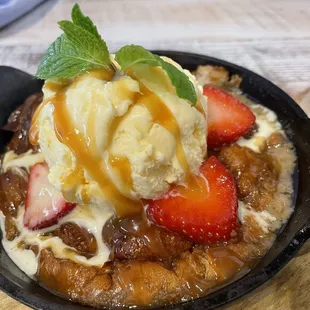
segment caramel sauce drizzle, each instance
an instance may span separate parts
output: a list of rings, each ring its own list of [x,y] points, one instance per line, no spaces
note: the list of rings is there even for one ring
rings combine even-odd
[[[96,122],[96,116],[97,106],[96,102],[92,101],[91,102],[91,107],[87,122],[86,129],[86,133],[87,145],[89,146],[90,152],[95,153],[97,152],[96,139],[96,130],[95,126]]]
[[[109,157],[109,164],[112,168],[117,170],[120,176],[121,181],[123,182],[125,186],[125,190],[129,193],[132,188],[133,183],[132,180],[131,171],[131,167],[129,159],[123,156],[116,156],[112,154]]]
[[[208,253],[212,259],[212,263],[213,267],[217,273],[218,279],[221,282],[231,279],[235,275],[239,272],[244,269],[250,269],[246,262],[241,259],[234,251],[225,246],[218,246],[216,247],[211,247],[208,249]]]
[[[79,166],[85,167],[85,168],[91,176],[99,185],[101,189],[107,197],[114,205],[119,216],[123,216],[130,213],[140,210],[140,203],[134,201],[122,195],[110,179],[105,167],[102,163],[100,156],[91,153],[82,133],[77,131],[71,119],[65,103],[65,93],[60,93],[54,97],[53,103],[54,107],[54,115],[56,135],[59,141],[68,146],[76,158]]]
[[[67,81],[60,82],[62,81],[58,82],[60,83],[56,82],[58,83],[51,81],[46,81],[44,86],[51,91],[56,92],[63,90],[63,88],[69,85],[70,83]]]
[[[81,80],[90,75],[107,81],[111,80],[113,76],[110,72],[101,69],[95,70],[78,78],[70,85],[63,83],[46,82],[45,86],[56,93],[53,97],[48,99],[42,103],[35,113],[30,131],[30,140],[32,144],[38,144],[38,116],[42,110],[46,103],[51,103],[54,107],[54,113],[53,111],[55,131],[58,140],[69,148],[77,160],[77,166],[75,170],[66,180],[66,187],[77,186],[81,184],[85,184],[85,180],[83,172],[83,167],[99,185],[107,199],[111,201],[115,208],[118,216],[123,216],[140,211],[142,206],[142,202],[133,200],[121,194],[119,190],[111,179],[108,173],[109,168],[115,169],[129,194],[132,187],[131,168],[130,162],[127,157],[109,153],[108,163],[104,163],[101,158],[100,153],[96,146],[95,119],[97,106],[93,102],[87,123],[86,137],[78,130],[73,121],[67,108],[66,101],[66,90],[73,87]],[[171,111],[157,95],[151,91],[140,82],[140,93],[133,92],[124,87],[122,79],[114,82],[116,91],[120,94],[119,98],[128,99],[132,99],[134,103],[144,106],[151,114],[154,122],[162,126],[167,130],[175,137],[176,145],[176,156],[186,176],[189,176],[189,166],[187,161],[182,143],[181,133],[177,121]],[[125,115],[114,118],[109,127],[108,142],[104,150],[109,150],[115,133],[122,120]],[[90,199],[89,195],[85,189],[81,194],[84,203],[88,203]]]
[[[197,101],[195,105],[195,108],[203,115],[205,116],[203,117],[206,117],[206,113],[203,108],[200,100],[198,98]]]
[[[110,152],[108,162],[110,167],[117,172],[124,187],[127,195],[130,196],[130,192],[133,186],[133,183],[131,173],[132,172],[130,162],[128,158],[124,156],[116,155]],[[119,79],[113,83],[113,88],[111,91],[115,92],[119,102],[126,100],[131,100],[136,103],[136,99],[139,94],[128,89],[124,79]],[[129,113],[134,104],[132,104],[128,109],[127,113],[123,115],[114,118],[109,125],[107,140],[108,139],[105,149],[110,149],[114,137],[117,130],[125,115]]]
[[[187,182],[185,186],[180,185],[176,185],[171,189],[174,190],[175,194],[182,197],[185,197],[190,200],[194,202],[198,202],[205,199],[206,195],[208,191],[208,183],[206,179],[203,176],[199,175],[191,175],[187,178]]]
[[[74,80],[66,79],[61,79],[57,82],[51,81],[46,81],[44,87],[54,92],[65,92],[68,88],[72,88],[76,86],[78,82],[90,76],[99,78],[105,80],[109,81],[114,77],[114,73],[115,72],[101,69],[94,69],[85,74],[78,77]],[[44,100],[36,110],[33,116],[30,130],[29,135],[29,139],[32,145],[38,145],[39,127],[38,121],[39,119],[38,117],[45,105],[52,101],[54,97]]]
[[[186,176],[188,175],[189,167],[185,154],[184,149],[182,144],[181,133],[176,119],[170,110],[158,96],[147,89],[141,85],[143,95],[141,97],[137,104],[143,105],[149,111],[152,116],[154,122],[162,126],[168,131],[175,137],[176,145],[176,156]]]

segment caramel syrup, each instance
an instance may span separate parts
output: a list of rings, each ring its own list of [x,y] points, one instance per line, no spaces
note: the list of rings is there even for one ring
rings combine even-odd
[[[114,184],[110,179],[109,175],[108,175],[106,166],[102,164],[102,161],[100,155],[91,153],[82,133],[77,130],[73,123],[64,101],[65,97],[65,93],[60,93],[53,98],[55,129],[56,135],[59,141],[68,146],[76,158],[79,166],[83,167],[98,184],[105,195],[112,203],[114,205],[119,216],[123,216],[130,213],[138,211],[141,207],[140,203],[127,198],[122,195]]]
[[[158,124],[162,126],[174,136],[176,143],[176,156],[183,170],[185,175],[187,175],[189,171],[189,167],[184,150],[182,143],[181,134],[178,124],[176,119],[172,113],[169,109],[158,96],[147,89],[141,85],[143,95],[137,103],[143,106],[148,109],[153,118],[153,122]]]
[[[127,191],[128,195],[133,186],[132,178],[131,173],[131,167],[130,162],[128,158],[123,156],[116,156],[112,154],[109,157],[109,164],[112,168],[117,170],[121,180],[125,187],[126,193]]]
[[[58,140],[69,148],[77,160],[77,166],[75,171],[69,176],[64,185],[67,187],[80,185],[85,183],[83,172],[84,168],[94,181],[98,183],[107,200],[111,201],[115,208],[118,216],[123,216],[137,212],[142,209],[142,203],[131,199],[126,196],[131,197],[130,192],[133,186],[131,175],[131,166],[128,158],[122,156],[118,156],[110,152],[110,148],[115,132],[126,114],[115,118],[111,123],[109,127],[108,142],[104,150],[98,150],[96,145],[95,120],[97,107],[95,102],[92,103],[91,109],[87,123],[86,134],[86,140],[83,134],[78,129],[71,117],[66,104],[66,91],[74,86],[82,79],[88,76],[92,76],[109,81],[113,78],[113,74],[109,71],[103,70],[95,70],[78,78],[69,85],[65,82],[61,83],[47,82],[44,86],[57,93],[52,97],[44,101],[35,113],[30,131],[30,140],[32,144],[38,144],[38,116],[47,102],[54,106],[54,113],[53,111],[55,131]],[[176,156],[187,178],[189,174],[189,167],[182,143],[181,132],[176,119],[170,110],[159,97],[140,82],[139,81],[140,93],[135,92],[130,90],[124,86],[124,79],[120,79],[112,83],[113,91],[117,94],[120,99],[131,99],[136,104],[141,105],[148,109],[153,118],[153,122],[161,125],[175,137],[176,145]],[[121,182],[125,185],[126,197],[120,191],[109,176],[109,169],[115,169],[120,177]],[[82,194],[83,202],[87,203],[91,200],[85,189]],[[110,153],[107,162],[103,162],[101,153],[106,150]],[[163,85],[168,84],[171,92],[171,83],[167,83],[165,75],[161,74],[164,81]],[[155,70],[156,74],[159,75],[159,70]]]

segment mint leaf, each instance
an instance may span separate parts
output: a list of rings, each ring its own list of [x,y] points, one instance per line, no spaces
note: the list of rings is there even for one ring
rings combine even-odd
[[[146,50],[141,46],[133,45],[127,45],[123,47],[117,52],[116,51],[115,58],[116,60],[121,67],[122,70],[125,71],[130,67],[131,67],[137,64],[145,64],[153,66],[158,66],[159,64],[157,59],[154,54]]]
[[[82,74],[87,71],[92,69],[99,68],[112,69],[113,65],[110,59],[110,55],[106,43],[101,37],[96,27],[89,17],[85,16],[82,12],[78,4],[75,4],[71,11],[72,22],[65,20],[58,23],[64,34],[58,38],[47,50],[39,65],[36,76],[41,79],[72,78]],[[179,97],[188,100],[194,105],[197,101],[197,97],[194,86],[187,75],[172,65],[166,62],[156,55],[151,53],[140,46],[132,45],[128,45],[120,49],[116,54],[116,60],[124,71],[138,64],[143,64],[151,66],[159,66],[163,68],[167,74]]]
[[[59,21],[58,24],[72,44],[82,52],[89,55],[89,59],[91,59],[93,63],[101,64],[104,63],[107,65],[110,63],[110,55],[106,43],[104,41],[93,35],[83,28],[69,21]]]
[[[173,65],[164,61],[163,59],[159,58],[162,67],[167,73],[170,79],[173,86],[175,87],[178,97],[189,100],[192,104],[193,105],[195,105],[197,101],[197,96],[195,88],[192,82],[190,81],[188,76],[184,73],[179,70]]]
[[[111,64],[110,55],[105,41],[101,39],[96,27],[91,20],[82,13],[78,5],[75,5],[72,10],[72,16],[73,22],[67,21],[60,21],[58,26],[63,30],[64,34],[60,37],[49,47],[40,63],[36,76],[41,79],[66,78],[71,78],[80,75],[89,70],[97,68],[102,68],[111,69]]]
[[[73,45],[71,43],[66,37],[65,35],[61,35],[49,48],[41,61],[37,71],[36,76],[41,79],[69,78],[77,76],[89,70],[100,67],[105,67],[105,65],[94,63],[83,53]]]
[[[185,73],[181,71],[171,64],[166,62],[158,56],[151,53],[140,46],[134,45],[128,45],[123,47],[115,54],[115,58],[118,63],[123,71],[138,64],[144,64],[152,66],[159,66],[163,68],[167,73],[172,84],[175,88],[177,94],[180,98],[188,100],[194,105],[197,101],[197,97],[195,89],[193,84]]]
[[[73,23],[83,28],[96,37],[101,40],[101,37],[99,33],[98,32],[97,28],[88,16],[85,16],[82,12],[78,4],[75,4],[72,10],[71,16],[72,18]]]

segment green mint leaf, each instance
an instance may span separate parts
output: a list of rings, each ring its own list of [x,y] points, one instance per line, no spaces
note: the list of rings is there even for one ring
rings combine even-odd
[[[65,35],[62,35],[49,47],[40,64],[37,71],[36,76],[37,78],[44,79],[67,78],[71,78],[80,75],[86,71],[100,67],[105,67],[105,64],[98,65],[98,64],[91,61],[88,56],[83,53],[70,42]]]
[[[133,45],[127,45],[123,47],[115,54],[115,58],[118,63],[123,71],[137,64],[145,64],[153,66],[158,66],[159,64],[154,54],[146,50],[141,46]]]
[[[161,66],[166,72],[172,84],[175,88],[177,94],[180,98],[188,100],[194,105],[197,101],[197,97],[195,89],[193,84],[185,73],[181,71],[171,64],[166,62],[158,56],[151,53],[140,46],[134,45],[128,45],[123,47],[115,54],[115,58],[118,63],[123,71],[138,64],[144,64],[152,66]]]
[[[96,37],[101,40],[101,37],[99,33],[98,32],[97,28],[88,16],[85,16],[82,12],[78,4],[75,4],[72,10],[71,16],[72,18],[73,23],[83,28]]]
[[[88,55],[90,60],[94,63],[96,63],[101,66],[104,62],[108,66],[110,62],[110,55],[106,43],[102,40],[93,35],[83,28],[69,21],[59,21],[58,24],[72,44],[82,52]]]
[[[64,34],[60,37],[49,47],[40,63],[36,76],[41,79],[66,78],[72,78],[82,74],[90,69],[101,68],[111,69],[111,64],[110,55],[106,43],[100,36],[96,27],[90,19],[82,13],[79,6],[75,5],[72,10],[72,18],[73,22],[67,21],[60,21],[58,26],[63,30]]]
[[[195,88],[192,82],[190,81],[188,76],[184,73],[179,70],[173,65],[164,61],[163,59],[159,58],[162,68],[165,70],[169,77],[173,86],[175,87],[178,97],[189,100],[192,104],[193,105],[195,105],[197,101],[197,96]]]

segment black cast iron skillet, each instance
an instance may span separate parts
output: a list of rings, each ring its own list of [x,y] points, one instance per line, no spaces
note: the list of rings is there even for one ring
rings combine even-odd
[[[300,248],[310,237],[310,123],[306,115],[296,103],[286,94],[276,86],[262,77],[246,69],[230,63],[210,57],[195,54],[167,51],[156,51],[156,53],[170,57],[189,70],[193,70],[199,65],[209,64],[225,67],[232,74],[238,74],[243,78],[241,89],[253,100],[266,106],[276,112],[289,137],[294,143],[297,151],[298,165],[294,174],[294,185],[295,193],[294,200],[295,210],[286,226],[282,228],[275,243],[267,254],[252,271],[238,280],[204,297],[178,305],[166,307],[168,309],[189,309],[194,310],[211,309],[229,302],[251,291],[267,281],[272,277],[291,260]],[[53,310],[92,309],[68,301],[55,296],[37,284],[20,271],[8,257],[1,245],[0,250],[0,288],[15,299],[35,309]],[[11,67],[0,67],[0,125],[4,124],[9,114],[29,95],[40,90],[42,82],[25,73]],[[2,152],[7,139],[4,134],[0,132],[0,147]]]

